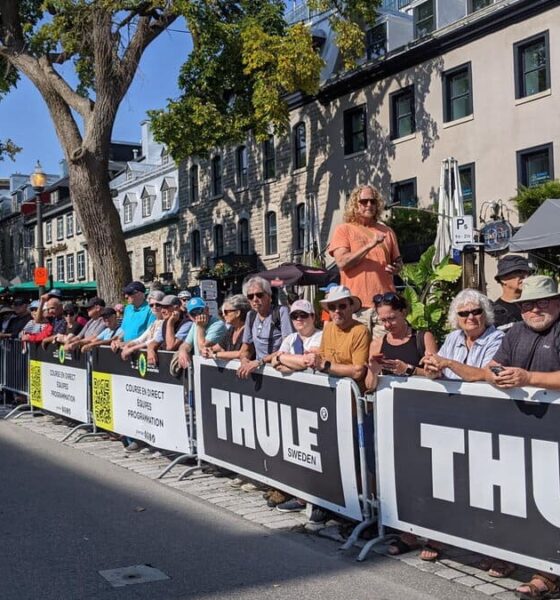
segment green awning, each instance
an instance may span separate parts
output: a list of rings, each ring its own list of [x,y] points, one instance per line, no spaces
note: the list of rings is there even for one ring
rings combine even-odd
[[[53,288],[59,289],[63,292],[71,292],[78,293],[95,292],[97,289],[96,281],[72,283],[54,281],[52,286],[45,287],[46,291]],[[30,281],[24,283],[12,285],[2,290],[2,292],[19,293],[29,293],[38,292],[38,286],[36,286],[34,282]]]

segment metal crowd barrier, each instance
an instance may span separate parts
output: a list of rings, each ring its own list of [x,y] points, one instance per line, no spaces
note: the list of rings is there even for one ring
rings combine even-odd
[[[28,398],[29,392],[28,371],[29,359],[27,351],[27,344],[18,339],[4,339],[0,341],[0,389],[2,392],[4,407],[6,403],[7,392],[17,396]],[[26,402],[12,410],[19,412],[31,406]]]

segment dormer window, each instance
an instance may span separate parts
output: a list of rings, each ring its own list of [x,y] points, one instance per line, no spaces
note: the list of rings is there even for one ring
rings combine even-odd
[[[168,165],[170,162],[170,157],[169,152],[165,147],[162,151],[161,156],[161,164],[164,165]]]
[[[145,218],[151,216],[153,206],[155,199],[155,188],[152,186],[145,186],[143,190],[141,195],[142,207],[142,217]]]
[[[177,189],[176,183],[174,179],[170,177],[166,177],[163,182],[161,188],[162,207],[162,211],[167,211],[171,209],[173,204]]]
[[[387,51],[387,23],[381,23],[366,31],[366,52],[367,60],[372,60],[377,59],[385,55]]]
[[[126,173],[126,181],[132,181],[133,177],[133,173],[131,169],[129,168],[127,168]]]
[[[132,194],[127,194],[123,202],[123,215],[124,223],[128,224],[132,222],[135,208],[137,204]]]
[[[435,9],[434,0],[425,0],[427,1],[415,7],[414,10],[415,38],[421,38],[428,35],[434,31],[436,27]]]

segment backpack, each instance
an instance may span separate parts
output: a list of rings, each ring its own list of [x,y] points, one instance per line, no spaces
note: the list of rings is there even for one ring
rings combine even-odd
[[[281,320],[280,307],[275,305],[272,309],[272,317],[271,326],[268,339],[268,354],[272,354],[274,345],[274,338],[273,334],[274,330],[281,330]],[[250,310],[247,316],[249,329],[252,333],[254,323],[257,316],[256,311]]]

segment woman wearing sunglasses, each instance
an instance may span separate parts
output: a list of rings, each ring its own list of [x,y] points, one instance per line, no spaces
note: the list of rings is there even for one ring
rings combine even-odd
[[[319,351],[322,335],[322,331],[318,330],[315,325],[315,312],[311,303],[306,300],[297,300],[290,306],[290,316],[295,332],[287,336],[283,341],[278,352],[274,355],[271,363],[274,368],[281,372],[286,373],[303,370],[308,368],[308,360],[306,360],[306,354]]]
[[[228,328],[226,334],[221,342],[210,347],[206,347],[201,350],[201,354],[206,358],[214,358],[224,360],[228,360],[239,359],[241,352],[241,348],[243,341],[243,335],[247,314],[252,309],[246,297],[241,294],[237,294],[227,297],[224,301],[222,307],[222,312],[225,323]]]
[[[477,381],[484,380],[485,376],[483,369],[491,361],[501,344],[504,333],[494,327],[494,314],[490,300],[483,294],[473,289],[465,289],[460,292],[451,303],[448,317],[449,323],[454,330],[447,336],[441,350],[436,354],[426,353],[423,363],[427,376],[434,378],[443,377],[450,379],[469,381]]]
[[[426,351],[432,354],[437,353],[437,344],[432,332],[416,331],[410,326],[406,319],[408,308],[404,298],[393,292],[376,295],[373,299],[379,322],[384,328],[387,333],[372,340],[370,347],[368,370],[366,378],[366,389],[374,389],[376,385],[376,379],[380,372],[384,374],[402,376],[422,375],[426,374],[420,365]]]

